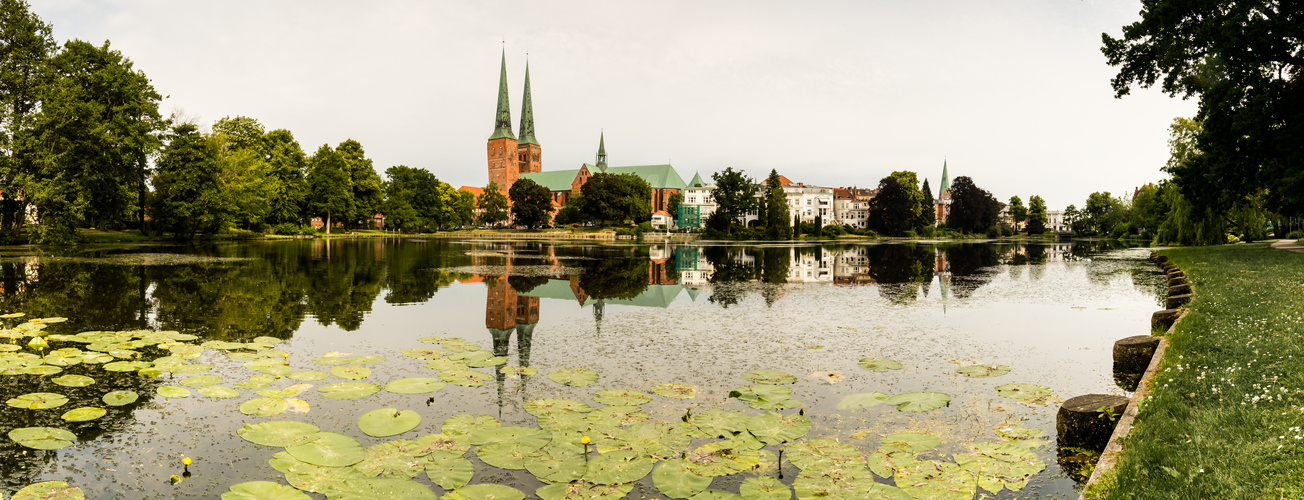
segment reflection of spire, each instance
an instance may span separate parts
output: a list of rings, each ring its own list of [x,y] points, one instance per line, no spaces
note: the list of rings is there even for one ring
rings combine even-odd
[[[605,302],[600,299],[594,302],[593,314],[594,316],[596,332],[599,337],[601,333],[601,322],[603,318],[605,306]]]
[[[952,274],[946,252],[943,250],[935,250],[936,254],[935,273],[939,280],[944,314],[945,312],[947,303],[949,296],[949,287]]]

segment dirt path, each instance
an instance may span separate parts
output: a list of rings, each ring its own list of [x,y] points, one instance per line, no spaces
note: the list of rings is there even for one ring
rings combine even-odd
[[[1297,252],[1304,252],[1304,245],[1297,244],[1295,240],[1278,240],[1271,245],[1274,248],[1282,249]]]

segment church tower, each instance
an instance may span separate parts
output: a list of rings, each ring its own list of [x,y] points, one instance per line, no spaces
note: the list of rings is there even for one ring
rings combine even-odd
[[[605,172],[607,168],[607,155],[605,151],[605,141],[604,132],[600,132],[600,143],[598,151],[595,157],[595,165],[599,172]]]
[[[936,224],[940,226],[945,224],[950,211],[951,199],[950,190],[950,184],[946,161],[944,159],[944,166],[942,175],[942,179],[935,202],[936,212]]]
[[[533,117],[529,70],[527,61],[525,72],[524,91],[521,121],[519,130],[520,134],[517,144],[517,152],[519,168],[519,173],[541,172],[541,147],[534,135],[535,130]]]
[[[520,165],[518,158],[518,143],[511,126],[509,96],[508,92],[504,49],[501,63],[499,91],[494,132],[489,139],[487,144],[488,170],[488,181],[497,183],[500,190],[505,194],[519,177]]]

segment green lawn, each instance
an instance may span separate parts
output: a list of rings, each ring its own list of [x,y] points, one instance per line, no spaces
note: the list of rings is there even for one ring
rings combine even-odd
[[[1144,402],[1117,466],[1086,494],[1088,498],[1224,499],[1304,498],[1304,254],[1271,248],[1266,243],[1161,250],[1186,273],[1195,293],[1188,314],[1177,325],[1149,398]]]

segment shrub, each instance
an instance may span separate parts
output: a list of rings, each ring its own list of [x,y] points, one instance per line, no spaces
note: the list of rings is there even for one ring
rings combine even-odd
[[[915,238],[918,236],[915,230],[908,230],[904,232],[904,236],[908,238]]]
[[[275,224],[272,229],[274,234],[279,235],[295,235],[300,234],[300,229],[297,225],[290,223]]]
[[[986,235],[987,238],[997,238],[1001,236],[1001,232],[999,228],[994,226],[987,230]]]

